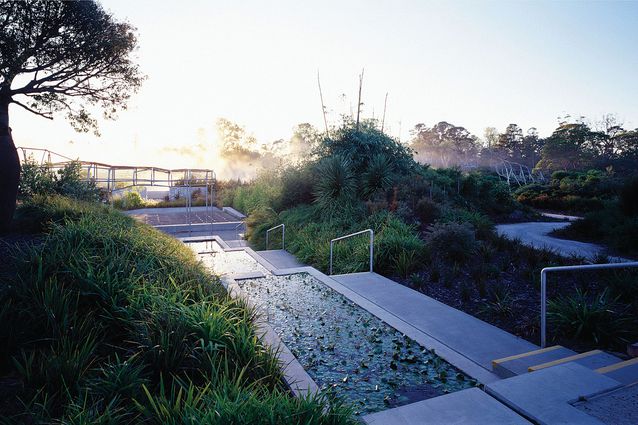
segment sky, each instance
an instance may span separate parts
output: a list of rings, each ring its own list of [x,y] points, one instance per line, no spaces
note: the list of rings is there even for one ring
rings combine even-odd
[[[585,116],[594,121],[606,113],[615,113],[626,128],[638,128],[638,54],[638,1],[482,1],[368,0],[330,1],[189,0],[180,2],[160,0],[102,0],[103,6],[119,19],[126,20],[138,28],[139,47],[134,56],[148,78],[117,121],[100,121],[101,137],[75,133],[61,115],[51,122],[13,106],[10,112],[15,143],[19,146],[46,148],[71,157],[123,165],[152,165],[175,168],[217,165],[210,152],[195,157],[175,154],[180,147],[216,143],[215,121],[222,116],[245,126],[261,143],[290,138],[294,126],[306,121],[322,129],[323,121],[317,85],[318,70],[330,122],[336,124],[341,114],[356,109],[359,73],[364,69],[362,117],[380,117],[387,92],[386,129],[406,143],[415,124],[431,125],[443,120],[465,127],[480,137],[487,126],[503,130],[510,123],[537,128],[542,136],[550,135],[560,115]]]

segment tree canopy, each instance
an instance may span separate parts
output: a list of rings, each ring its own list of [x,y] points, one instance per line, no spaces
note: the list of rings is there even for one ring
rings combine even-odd
[[[442,121],[429,128],[424,124],[417,124],[412,132],[413,139],[410,145],[415,152],[415,157],[419,162],[431,164],[436,167],[449,167],[453,165],[466,165],[471,162],[475,162],[478,151],[478,138],[470,133],[466,128]]]
[[[51,119],[55,113],[64,113],[75,129],[79,131],[97,131],[97,122],[92,113],[92,107],[102,109],[105,118],[114,118],[118,110],[125,108],[129,97],[138,89],[144,78],[130,56],[137,46],[137,39],[133,27],[128,23],[118,21],[94,1],[21,1],[1,0],[0,8],[0,103],[13,103],[33,113]]]

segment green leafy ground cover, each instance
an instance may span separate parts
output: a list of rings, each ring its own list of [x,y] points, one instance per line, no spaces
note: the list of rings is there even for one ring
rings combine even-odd
[[[272,350],[262,344],[254,331],[255,312],[243,303],[229,298],[217,279],[209,274],[189,249],[179,242],[108,208],[55,196],[34,198],[19,209],[17,217],[30,217],[33,227],[46,233],[38,243],[12,252],[11,271],[0,285],[0,386],[3,390],[0,415],[5,423],[119,424],[123,423],[174,424],[340,424],[353,423],[348,410],[335,400],[329,403],[325,397],[293,398],[282,383],[281,369]]]

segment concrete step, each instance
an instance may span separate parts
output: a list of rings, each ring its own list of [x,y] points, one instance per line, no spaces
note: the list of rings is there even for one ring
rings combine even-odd
[[[632,359],[596,369],[597,372],[616,380],[626,385],[638,383],[638,358],[634,358]]]
[[[550,367],[569,362],[574,362],[591,369],[596,369],[615,364],[621,360],[617,357],[599,350],[593,350],[587,352],[581,353],[555,360],[528,367],[528,371],[532,372]]]
[[[559,345],[531,351],[499,359],[492,361],[492,370],[498,375],[504,378],[520,375],[528,372],[529,367],[576,355],[577,353]]]
[[[370,425],[434,425],[451,424],[464,425],[474,424],[527,425],[531,423],[507,407],[477,388],[471,388],[438,397],[367,415],[362,418],[364,423]]]
[[[232,248],[248,247],[248,242],[245,240],[227,240],[226,242],[229,247]]]
[[[613,390],[621,386],[620,382],[573,362],[563,364],[491,383],[486,386],[486,391],[511,408],[522,414],[533,422],[539,424],[590,424],[603,425],[598,419],[574,407],[572,403],[577,400],[589,399],[599,394]]]

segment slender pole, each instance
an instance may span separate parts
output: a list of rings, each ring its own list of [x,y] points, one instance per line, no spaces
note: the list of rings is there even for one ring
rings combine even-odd
[[[334,241],[331,241],[330,244],[330,254],[329,271],[329,275],[332,275],[332,270],[333,270],[332,266],[333,260],[333,245]]]
[[[359,81],[358,102],[357,111],[356,126],[356,130],[358,133],[359,129],[360,118],[361,102],[362,84],[364,72],[364,69],[362,69],[362,72],[359,77]]]
[[[546,348],[546,279],[546,270],[542,268],[541,273],[541,331],[540,329],[541,337],[541,348]]]
[[[285,224],[282,224],[282,250],[285,250]]]
[[[373,266],[374,246],[374,231],[371,230],[370,233],[370,271],[372,274],[373,270]]]
[[[388,93],[386,92],[384,103],[384,106],[382,118],[381,132],[383,133],[384,131],[384,127],[386,112],[387,105]]]
[[[317,79],[320,97],[322,109],[322,113],[324,121],[326,133],[326,137],[329,138],[329,132],[326,115],[326,110],[323,98],[321,85],[320,82],[320,75],[318,70],[317,73]]]

